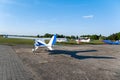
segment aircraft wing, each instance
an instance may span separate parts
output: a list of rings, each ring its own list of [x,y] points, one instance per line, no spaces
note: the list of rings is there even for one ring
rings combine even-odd
[[[115,45],[113,44],[118,45],[120,44],[120,41],[115,41],[107,40],[103,40],[104,43],[108,44],[112,44]]]
[[[11,38],[20,39],[26,39],[39,40],[43,41],[46,40],[50,40],[50,38],[37,38],[31,37],[27,37],[15,36],[7,36],[7,38]]]

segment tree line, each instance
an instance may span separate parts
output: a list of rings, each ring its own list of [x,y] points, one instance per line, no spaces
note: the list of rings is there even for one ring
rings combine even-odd
[[[61,38],[74,39],[79,39],[81,37],[87,37],[93,40],[106,40],[104,39],[109,40],[120,40],[120,32],[116,33],[114,33],[108,36],[107,37],[100,34],[101,35],[95,35],[97,34],[92,35],[88,35],[74,36],[75,35],[66,36],[61,34],[57,34],[57,38]],[[51,37],[55,34],[51,34],[47,33],[43,35],[37,35],[37,37],[46,38]]]
[[[106,39],[115,40],[120,40],[120,32],[116,33],[114,33],[107,37]]]

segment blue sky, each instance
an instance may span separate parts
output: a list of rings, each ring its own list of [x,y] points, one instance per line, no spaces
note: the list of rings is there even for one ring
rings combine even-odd
[[[9,34],[28,35],[34,35],[41,34],[50,33],[54,34],[55,33],[67,35],[77,35],[96,34],[101,34],[105,36],[107,36],[113,33],[120,32],[120,0],[0,0],[0,34]]]

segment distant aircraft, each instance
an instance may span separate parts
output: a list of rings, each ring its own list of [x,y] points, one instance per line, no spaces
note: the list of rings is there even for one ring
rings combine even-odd
[[[34,49],[32,49],[33,53],[35,51],[40,47],[46,47],[50,50],[53,50],[52,46],[56,43],[56,34],[54,34],[51,39],[49,38],[38,38],[26,37],[12,36],[5,35],[4,37],[7,38],[12,38],[25,39],[33,39],[34,41]],[[48,44],[47,45],[44,41],[46,40],[50,40]]]
[[[78,43],[83,42],[90,42],[90,38],[85,39],[87,38],[81,38],[75,41]]]
[[[114,45],[120,45],[120,41],[119,40],[115,41],[107,40],[103,40],[104,43]]]
[[[90,38],[88,39],[81,39],[80,42],[90,42]]]

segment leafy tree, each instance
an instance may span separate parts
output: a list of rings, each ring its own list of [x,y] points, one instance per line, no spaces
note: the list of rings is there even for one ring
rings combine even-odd
[[[75,39],[77,38],[73,35],[71,35],[71,39]]]
[[[52,34],[47,33],[43,36],[46,37],[52,37],[54,35]]]
[[[80,37],[76,36],[76,40],[77,39]]]
[[[71,37],[70,36],[66,36],[67,39],[71,39]]]
[[[97,35],[93,35],[89,37],[94,40],[98,40],[99,38],[99,36]]]
[[[39,38],[40,36],[38,33],[37,37]]]
[[[119,33],[115,33],[107,37],[107,39],[114,40],[120,40],[120,31]]]
[[[66,38],[64,37],[66,36],[62,35],[57,34],[57,37],[60,38]]]
[[[90,37],[90,39],[97,40],[98,40],[100,36],[101,36],[103,35],[98,35],[94,34],[96,35],[83,35],[79,37]]]

